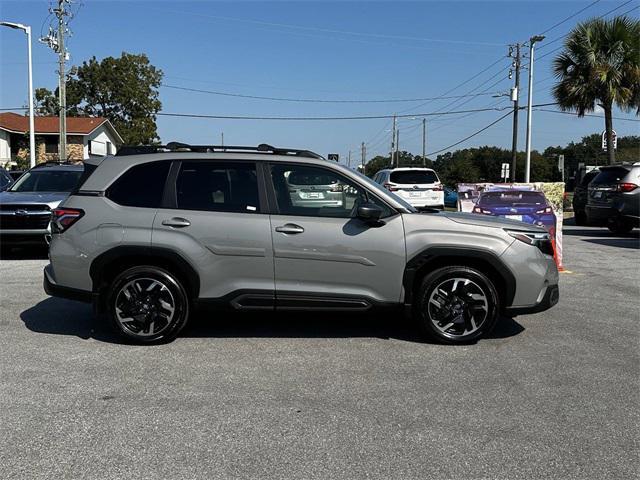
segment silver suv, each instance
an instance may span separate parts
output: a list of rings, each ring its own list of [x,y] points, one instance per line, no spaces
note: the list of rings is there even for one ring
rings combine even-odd
[[[93,302],[97,312],[105,312],[114,329],[128,339],[142,344],[172,340],[185,325],[193,309],[200,306],[229,306],[237,310],[281,311],[290,309],[361,312],[380,307],[402,308],[411,315],[426,334],[445,343],[472,342],[491,330],[500,316],[545,311],[558,301],[558,276],[549,237],[544,229],[523,223],[470,214],[448,213],[418,213],[413,207],[363,175],[307,151],[280,149],[265,145],[254,147],[168,145],[164,147],[122,149],[119,156],[86,160],[87,175],[79,188],[53,214],[49,264],[44,271],[44,289],[51,295]],[[293,178],[323,178],[322,183],[345,193],[342,203],[301,202],[289,180]]]

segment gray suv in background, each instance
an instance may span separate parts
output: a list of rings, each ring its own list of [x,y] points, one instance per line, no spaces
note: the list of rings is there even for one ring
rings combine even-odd
[[[361,312],[376,308],[401,308],[411,315],[426,335],[447,343],[469,343],[490,332],[502,314],[511,316],[543,311],[558,302],[558,277],[550,239],[545,229],[515,221],[462,213],[420,213],[396,195],[359,173],[304,150],[278,149],[265,144],[255,147],[171,145],[122,149],[118,156],[86,160],[86,175],[78,189],[53,212],[50,263],[44,270],[44,289],[52,295],[93,302],[97,312],[105,312],[114,329],[127,339],[140,343],[166,342],[177,336],[195,307],[212,306],[269,312],[291,310]],[[317,184],[320,191],[344,193],[342,201],[300,197],[299,190]]]
[[[635,227],[640,227],[640,161],[630,165],[614,165],[601,167],[599,172],[588,185],[586,215],[590,224],[607,226],[612,233],[628,233]]]

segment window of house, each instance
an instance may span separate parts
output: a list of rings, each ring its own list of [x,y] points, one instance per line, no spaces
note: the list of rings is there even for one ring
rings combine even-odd
[[[177,178],[176,187],[177,206],[179,209],[247,213],[256,213],[260,211],[256,166],[252,163],[236,162],[183,161]]]
[[[49,135],[51,136],[46,136],[44,137],[45,143],[45,153],[52,153],[50,154],[58,153],[59,145],[59,137],[57,136]]]

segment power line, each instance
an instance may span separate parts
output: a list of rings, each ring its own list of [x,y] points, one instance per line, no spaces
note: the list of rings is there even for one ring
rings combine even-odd
[[[426,154],[428,156],[437,154],[449,149],[462,143],[479,134],[488,129],[499,122],[513,113],[511,110],[504,115],[500,117],[491,123],[461,140],[455,143],[436,151],[431,152]]]
[[[558,22],[540,33],[542,35],[543,35],[552,30],[556,28],[584,11],[596,4],[600,2],[602,0],[596,0],[591,3],[585,7],[579,10],[573,14]]]
[[[576,113],[567,111],[555,110],[540,108],[536,108],[536,111],[540,111],[544,112],[561,114],[575,116],[573,117],[580,118]],[[612,117],[612,119],[620,121],[640,122],[640,119],[629,118],[619,117]],[[605,117],[601,115],[591,114],[585,114],[581,116],[588,117],[592,117],[597,118],[604,119]]]
[[[232,97],[263,100],[287,102],[316,103],[391,103],[416,102],[428,100],[432,100],[474,97],[486,95],[490,95],[490,93],[480,93],[469,95],[464,95],[444,96],[402,99],[373,99],[359,100],[351,99],[347,100],[327,99],[295,98],[262,96],[241,94],[227,92],[199,89],[178,86],[174,85],[162,84],[161,87],[191,92],[210,94],[214,95]]]
[[[397,117],[423,117],[461,114],[474,112],[493,111],[500,111],[504,108],[484,108],[482,109],[476,109],[442,112],[430,112],[414,114],[396,115],[397,114],[376,115],[320,117],[285,117],[263,116],[239,116],[183,113],[163,112],[159,112],[155,115],[162,116],[188,118],[202,118],[219,119],[242,120],[264,120],[287,121],[324,121],[357,120],[386,119]],[[535,105],[531,108],[557,105],[556,101]],[[524,110],[528,106],[523,106],[519,108]]]
[[[323,32],[323,33],[348,35],[352,36],[376,38],[400,40],[421,41],[428,42],[443,43],[491,46],[504,46],[503,44],[486,42],[445,39],[430,38],[383,34],[377,33],[357,32],[351,31],[308,26],[288,24],[258,20],[240,18],[179,11],[172,11],[172,13],[187,14],[194,15],[201,18],[211,18],[220,20],[231,21],[274,27],[282,27],[297,30]]]
[[[165,112],[159,112],[155,115],[161,116],[195,118],[225,119],[232,120],[264,120],[287,121],[321,121],[344,120],[358,120],[387,119],[395,117],[399,118],[437,116],[461,114],[473,112],[494,111],[499,109],[491,108],[485,108],[483,109],[474,109],[443,112],[433,112],[410,114],[395,115],[391,114],[375,115],[349,116],[331,116],[309,117],[288,117],[266,116],[244,116],[222,115],[196,114]],[[543,104],[539,106],[555,105],[555,103],[551,104]]]

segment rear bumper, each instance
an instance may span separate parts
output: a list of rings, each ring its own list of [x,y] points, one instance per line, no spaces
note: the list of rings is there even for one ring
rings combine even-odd
[[[519,315],[538,313],[549,309],[559,302],[559,288],[557,284],[547,286],[545,292],[540,301],[533,305],[516,307],[509,307],[505,308],[504,312],[506,315],[511,317]]]
[[[90,291],[86,291],[68,287],[61,286],[55,283],[51,270],[51,265],[47,265],[44,269],[44,275],[43,286],[45,291],[48,295],[73,300],[89,303],[93,303],[96,298],[96,295]]]
[[[598,225],[606,225],[609,220],[621,218],[634,222],[635,226],[640,226],[640,218],[635,211],[623,208],[621,209],[610,206],[601,206],[587,205],[585,211],[589,222]]]

